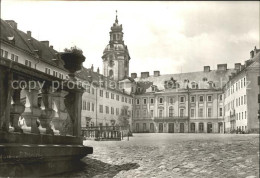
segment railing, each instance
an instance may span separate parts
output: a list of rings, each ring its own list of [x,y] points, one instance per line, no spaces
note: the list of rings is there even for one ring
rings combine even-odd
[[[178,120],[186,120],[189,118],[186,116],[181,117],[179,116],[174,116],[172,117],[154,117],[154,121],[159,122],[168,122]]]
[[[11,133],[25,133],[35,135],[42,135],[48,137],[57,135],[66,136],[72,136],[79,137],[81,129],[80,125],[81,113],[81,108],[79,107],[81,103],[81,97],[84,90],[80,87],[76,87],[72,89],[67,87],[67,81],[63,81],[56,77],[52,76],[40,71],[9,60],[1,57],[0,60],[0,100],[1,98],[0,107],[0,131],[6,132],[7,134]],[[54,88],[53,82],[54,80],[59,87]],[[24,140],[24,142],[30,142],[29,138],[28,140]],[[18,134],[14,134],[18,139]]]
[[[123,137],[129,136],[129,127],[125,126],[96,126],[94,127],[83,127],[81,131],[82,132],[82,136],[86,139],[103,140],[119,140],[123,139]]]

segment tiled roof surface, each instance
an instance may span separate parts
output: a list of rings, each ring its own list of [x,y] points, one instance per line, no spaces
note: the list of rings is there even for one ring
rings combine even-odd
[[[7,22],[1,19],[1,40],[2,40],[8,43],[12,44],[26,52],[35,57],[39,56],[40,58],[53,64],[53,65],[57,65],[58,64],[51,59],[59,59],[60,62],[59,67],[63,67],[62,61],[57,54],[58,54],[58,52],[50,47],[47,47],[46,45],[39,41],[29,36],[25,33],[17,29],[12,28]],[[13,43],[7,38],[11,38],[9,37],[14,37],[14,43]],[[38,54],[35,50],[38,50],[40,55],[40,57]]]
[[[211,82],[212,81],[215,85],[216,88],[220,88],[221,86],[221,81],[226,83],[228,80],[228,76],[235,70],[231,69],[226,69],[228,70],[213,70],[209,72],[205,72],[203,71],[186,73],[172,74],[168,74],[157,76],[151,76],[147,78],[142,78],[140,77],[135,79],[136,82],[142,82],[148,81],[149,83],[152,82],[152,84],[157,86],[159,90],[163,90],[164,88],[164,83],[165,81],[169,81],[172,78],[178,82],[176,83],[184,83],[184,80],[189,80],[189,83],[195,82],[198,83],[206,83],[204,82],[203,82],[203,78],[207,78],[207,82]]]

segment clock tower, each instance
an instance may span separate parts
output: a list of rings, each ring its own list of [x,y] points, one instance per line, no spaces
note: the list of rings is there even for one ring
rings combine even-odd
[[[114,23],[109,34],[110,34],[110,39],[109,44],[108,44],[103,52],[103,57],[102,55],[103,63],[103,75],[117,81],[123,80],[124,78],[129,77],[129,62],[130,58],[127,46],[124,43],[123,38],[122,25],[119,25],[117,15],[116,13],[116,18]]]

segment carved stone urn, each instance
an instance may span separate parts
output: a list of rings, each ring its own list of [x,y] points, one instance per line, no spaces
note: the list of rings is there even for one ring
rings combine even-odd
[[[60,53],[61,58],[64,62],[64,68],[68,70],[70,73],[68,74],[71,80],[75,81],[75,72],[81,69],[82,65],[82,64],[85,60],[85,56],[79,51],[75,49],[70,52],[64,52]]]

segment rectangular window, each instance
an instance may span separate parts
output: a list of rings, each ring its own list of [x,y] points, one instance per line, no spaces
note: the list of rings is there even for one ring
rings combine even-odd
[[[93,87],[92,90],[92,94],[95,94],[95,91]]]
[[[195,109],[193,108],[191,108],[191,117],[195,117]]]
[[[246,85],[246,78],[244,78],[244,88]]]
[[[159,103],[162,104],[163,102],[163,98],[159,98]]]
[[[221,102],[222,100],[222,95],[219,95],[219,98]]]
[[[245,120],[247,118],[246,111],[245,112]]]
[[[100,90],[100,96],[103,97],[103,90]]]
[[[131,104],[131,98],[129,98],[129,104]]]
[[[139,105],[140,104],[140,100],[138,99],[136,99],[136,104]]]
[[[219,108],[219,116],[223,116],[223,109],[221,108]]]
[[[119,108],[116,108],[116,115],[119,115]]]
[[[109,108],[110,107],[106,106],[106,114],[109,114]]]
[[[212,96],[210,94],[208,97],[207,95],[207,100],[208,102],[212,102]]]
[[[8,52],[6,51],[4,51],[4,57],[7,58],[8,58]]]
[[[143,123],[143,131],[146,131],[146,123]]]
[[[127,97],[125,97],[125,103],[127,103]]]
[[[163,110],[160,109],[159,112],[159,117],[163,117]]]
[[[208,117],[212,117],[212,108],[208,108]]]
[[[195,101],[195,96],[192,96],[191,98],[191,102],[194,103]]]
[[[87,102],[87,110],[90,111],[90,102]]]
[[[241,96],[241,105],[243,105],[243,96]]]
[[[143,99],[143,104],[147,104],[147,100],[145,99]]]
[[[180,109],[180,117],[184,117],[184,109]]]
[[[115,94],[111,93],[111,99],[114,99],[114,95]]]
[[[174,103],[174,99],[173,98],[169,98],[169,103],[172,104]]]
[[[14,54],[11,54],[11,60],[14,61]]]
[[[244,104],[246,104],[246,95],[244,95]]]
[[[82,110],[86,110],[86,101],[83,101],[83,106]]]
[[[150,100],[151,105],[152,104],[154,103],[154,99],[152,97]]]
[[[140,110],[136,110],[136,117],[140,117]]]
[[[122,95],[121,100],[121,102],[124,102],[124,97]]]
[[[182,97],[184,96],[180,97],[180,102],[183,103],[184,101],[184,97]]]
[[[243,111],[241,114],[241,119],[243,119]]]
[[[103,105],[99,105],[99,112],[102,113],[103,113]]]
[[[1,49],[1,57],[4,57],[4,51],[5,50]]]
[[[111,107],[111,114],[114,114],[114,109],[115,108]]]
[[[119,95],[116,95],[116,100],[119,101]]]
[[[204,101],[204,97],[203,96],[199,96],[199,101],[202,102]]]
[[[106,92],[106,98],[109,98],[109,92]]]
[[[204,117],[203,110],[203,108],[199,108],[199,117]]]

